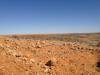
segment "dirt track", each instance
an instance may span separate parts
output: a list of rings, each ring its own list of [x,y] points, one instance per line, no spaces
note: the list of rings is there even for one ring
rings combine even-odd
[[[40,40],[24,39],[20,39],[8,37],[1,37],[0,40],[0,75],[100,75],[100,46],[90,46],[87,44],[82,43],[77,41],[75,42],[71,41],[65,42],[67,41],[53,40]]]

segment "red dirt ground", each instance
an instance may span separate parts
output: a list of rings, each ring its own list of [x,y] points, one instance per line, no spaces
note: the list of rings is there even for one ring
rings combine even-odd
[[[0,75],[100,75],[100,44],[100,40],[99,40],[100,34],[96,34],[95,36],[91,34],[91,38],[92,39],[88,39],[90,36],[88,35],[84,36],[80,36],[82,37],[81,39],[78,35],[78,38],[74,35],[71,37],[73,40],[79,39],[77,40],[79,41],[73,41],[67,38],[70,38],[69,34],[68,36],[62,36],[62,35],[59,37],[66,37],[61,40],[58,39],[59,36],[55,36],[58,38],[56,40],[54,35],[51,35],[48,37],[47,36],[43,37],[37,37],[40,39],[35,39],[34,41],[34,37],[32,35],[31,40],[29,37],[22,39],[24,38],[17,35],[16,36],[0,36]],[[88,44],[87,41],[91,41],[95,40],[93,39],[97,40],[97,42],[99,41],[96,45],[94,45],[94,41],[91,46],[89,42]],[[40,40],[42,39],[40,38],[48,38],[50,39],[46,39]],[[85,42],[85,43],[83,42],[84,40]],[[49,37],[51,36],[53,37]],[[33,40],[32,38],[33,37]],[[68,41],[65,41],[66,40]]]

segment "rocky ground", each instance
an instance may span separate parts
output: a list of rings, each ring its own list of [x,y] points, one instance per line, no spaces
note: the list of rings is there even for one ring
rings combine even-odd
[[[100,43],[97,39],[96,45],[95,46],[93,41],[92,45],[89,45],[89,43],[83,43],[79,41],[65,41],[65,38],[63,42],[63,40],[56,40],[50,39],[52,40],[46,39],[42,40],[36,39],[19,39],[17,38],[4,36],[3,38],[1,35],[0,40],[0,75],[100,75]],[[88,39],[87,41],[89,41]]]

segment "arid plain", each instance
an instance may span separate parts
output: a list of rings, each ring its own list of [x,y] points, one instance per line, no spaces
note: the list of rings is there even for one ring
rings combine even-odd
[[[100,33],[79,33],[75,34],[43,34],[25,35],[1,35],[0,38],[0,75],[100,75]]]

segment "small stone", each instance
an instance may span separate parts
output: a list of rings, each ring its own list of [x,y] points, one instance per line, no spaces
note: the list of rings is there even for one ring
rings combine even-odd
[[[96,71],[100,72],[100,62],[97,62],[96,65]]]
[[[17,57],[22,57],[19,55],[14,55]]]
[[[35,63],[35,60],[34,59],[30,59],[30,62]]]
[[[52,65],[53,67],[54,65],[54,64],[50,59],[45,65],[49,67],[50,70]]]
[[[41,45],[37,45],[36,48],[41,48],[42,46]]]

